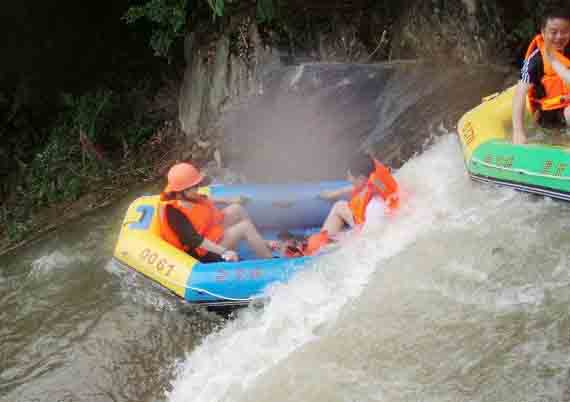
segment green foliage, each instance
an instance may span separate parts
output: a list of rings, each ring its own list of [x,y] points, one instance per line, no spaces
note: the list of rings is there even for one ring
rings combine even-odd
[[[539,31],[542,18],[547,10],[553,8],[562,6],[565,4],[559,0],[523,0],[520,4],[520,15],[522,16],[513,29],[509,38],[513,40],[516,43],[524,43],[528,44]]]
[[[225,1],[226,0],[207,0],[208,3],[211,9],[214,16],[215,17],[221,17],[224,15]]]
[[[65,200],[73,200],[78,198],[82,191],[82,176],[100,174],[104,167],[99,159],[94,157],[92,149],[86,148],[86,143],[94,146],[103,138],[111,123],[112,112],[115,104],[113,92],[108,90],[98,90],[93,93],[89,93],[79,96],[67,94],[63,95],[63,103],[65,107],[58,124],[50,131],[47,143],[43,150],[36,154],[28,171],[26,183],[26,190],[23,194],[33,206],[42,206]]]
[[[117,156],[121,162],[128,162],[136,159],[141,149],[149,149],[142,147],[155,132],[154,121],[125,100],[129,99],[130,94],[126,94],[122,102],[117,94],[108,89],[101,89],[81,95],[66,94],[62,96],[63,109],[58,117],[56,124],[45,132],[47,139],[43,146],[35,151],[15,191],[15,203],[0,209],[0,225],[11,242],[21,240],[26,233],[34,227],[30,217],[37,208],[44,207],[76,200],[82,195],[93,190],[103,180],[115,177],[117,172],[111,164],[112,156]],[[101,149],[101,144],[105,144],[105,151]]]
[[[257,21],[260,23],[269,23],[275,19],[277,15],[277,10],[278,6],[277,1],[279,0],[257,0],[256,5],[256,11]]]
[[[135,147],[144,143],[151,137],[155,130],[153,126],[147,123],[146,125],[143,121],[135,121],[122,130],[125,143],[130,147]]]
[[[105,89],[99,89],[93,93],[89,93],[76,97],[66,93],[62,95],[65,110],[61,124],[70,131],[78,133],[83,131],[90,140],[96,142],[101,139],[102,134],[107,130],[110,123],[110,116],[116,106],[117,101],[113,91]]]
[[[186,22],[186,0],[150,0],[143,5],[130,7],[123,18],[128,24],[133,24],[141,19],[145,19],[151,22],[153,29],[150,40],[150,45],[154,52],[158,56],[167,57],[174,41],[178,38],[184,36],[184,29]]]
[[[9,207],[3,204],[0,208],[0,222],[7,238],[13,242],[21,240],[28,229],[29,225],[28,221],[27,221],[25,208],[23,208],[19,205]]]
[[[69,138],[58,133],[58,130],[54,130],[47,146],[43,151],[37,154],[31,165],[27,182],[27,190],[25,194],[35,206],[41,206],[68,199],[76,199],[80,194],[81,189],[77,179],[78,170],[73,169],[79,149],[76,145],[69,141]]]
[[[63,95],[63,103],[65,108],[60,117],[59,122],[49,133],[48,139],[44,148],[36,154],[30,165],[25,184],[25,190],[22,195],[34,206],[42,206],[65,200],[75,200],[82,194],[84,178],[104,174],[106,167],[103,160],[96,158],[94,154],[96,145],[104,138],[111,126],[113,113],[116,103],[115,94],[109,90],[98,90],[79,96],[75,96],[68,94]]]
[[[511,34],[512,39],[517,42],[530,42],[531,38],[536,34],[536,24],[534,20],[530,18],[522,19],[519,24],[514,28]]]
[[[150,40],[150,45],[156,56],[168,57],[171,48],[175,40],[184,36],[187,16],[186,4],[186,0],[142,0],[145,4],[139,5],[131,6],[123,17],[127,24],[133,24],[138,21],[145,20],[151,23],[152,27],[152,32]],[[256,0],[256,12],[258,23],[268,23],[274,20],[278,13],[278,0]],[[198,1],[206,1],[211,12],[213,18],[220,18],[226,16],[231,15],[231,9],[225,0],[195,0]]]
[[[269,22],[275,18],[276,14],[276,2],[279,0],[256,0],[256,13],[258,22],[262,23]],[[226,9],[225,0],[207,0],[209,6],[211,10],[214,17],[224,17]]]

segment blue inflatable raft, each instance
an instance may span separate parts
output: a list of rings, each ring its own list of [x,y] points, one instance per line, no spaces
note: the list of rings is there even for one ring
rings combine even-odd
[[[139,197],[130,205],[124,218],[113,257],[118,263],[142,274],[189,302],[211,307],[244,306],[259,297],[268,286],[276,282],[285,282],[296,272],[306,266],[313,257],[257,259],[245,243],[240,246],[239,253],[242,260],[238,262],[201,263],[184,252],[172,246],[160,237],[158,210],[159,195]],[[251,200],[245,206],[253,221],[266,239],[275,239],[279,231],[287,230],[293,233],[306,236],[318,231],[330,209],[331,203],[317,198],[320,191],[337,189],[349,185],[344,181],[331,181],[307,184],[259,185],[212,185],[199,190],[215,198],[226,198],[244,196]]]

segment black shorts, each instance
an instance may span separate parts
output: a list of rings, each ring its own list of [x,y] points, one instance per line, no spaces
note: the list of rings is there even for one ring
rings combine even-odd
[[[537,122],[541,127],[548,129],[556,129],[563,128],[567,127],[567,123],[564,114],[564,109],[554,109],[556,110],[540,111],[539,110]]]
[[[195,253],[193,252],[188,252],[188,254],[202,263],[222,262],[224,261],[221,257],[220,255],[208,251],[204,256],[200,257]]]

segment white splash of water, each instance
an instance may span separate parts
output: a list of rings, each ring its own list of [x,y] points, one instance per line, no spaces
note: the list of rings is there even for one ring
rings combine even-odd
[[[126,300],[135,305],[141,305],[150,306],[158,311],[174,311],[178,309],[180,305],[180,301],[169,293],[163,287],[147,278],[143,275],[120,264],[111,259],[104,268],[107,272],[115,276],[119,279],[119,284],[121,291],[121,297]]]
[[[168,396],[170,402],[209,401],[232,400],[230,396],[246,390],[257,377],[304,345],[317,339],[322,330],[333,323],[341,310],[348,302],[357,298],[368,282],[371,274],[382,268],[382,262],[396,254],[411,244],[421,234],[432,229],[440,216],[453,216],[450,212],[456,209],[448,194],[449,180],[468,181],[461,172],[463,168],[460,156],[449,157],[460,152],[455,137],[447,135],[437,143],[437,151],[429,150],[423,155],[409,162],[396,175],[408,193],[406,204],[397,218],[384,227],[363,236],[358,240],[349,243],[340,251],[317,260],[314,267],[297,275],[288,283],[275,286],[268,291],[272,301],[262,312],[247,310],[220,331],[204,339],[203,344],[193,351],[179,367],[172,389]],[[422,175],[428,167],[441,173],[446,176]]]
[[[301,64],[301,65],[297,67],[295,74],[292,78],[289,84],[289,85],[291,88],[295,88],[298,82],[299,82],[303,75],[304,71],[304,64]]]
[[[80,263],[88,262],[90,259],[76,252],[70,255],[67,254],[59,250],[55,250],[48,254],[35,259],[31,264],[32,268],[28,276],[35,279],[54,272],[58,270],[63,270],[75,264]]]

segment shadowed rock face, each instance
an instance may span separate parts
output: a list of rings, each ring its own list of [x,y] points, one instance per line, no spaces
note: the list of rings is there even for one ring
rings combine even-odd
[[[451,65],[497,62],[509,63],[515,58],[509,48],[513,39],[509,32],[523,20],[525,11],[511,12],[503,21],[507,0],[486,3],[482,5],[470,0],[449,0],[428,2],[421,0],[406,0],[396,3],[361,0],[330,2],[311,0],[303,2],[293,1],[283,12],[282,19],[291,27],[288,35],[257,24],[248,13],[238,14],[217,33],[201,34],[197,28],[187,35],[185,42],[186,71],[179,98],[179,119],[182,130],[190,137],[208,131],[217,121],[227,105],[240,101],[245,97],[259,92],[260,79],[282,63],[295,64],[306,62],[365,63],[399,59],[415,60],[419,59],[438,60],[438,64]]]
[[[334,64],[311,64],[284,68],[274,74],[264,87],[266,92],[241,108],[226,114],[223,123],[226,146],[224,153],[231,167],[242,172],[249,180],[262,181],[315,180],[341,178],[346,174],[346,159],[359,150],[370,149],[381,159],[395,168],[415,153],[439,130],[453,130],[458,117],[465,111],[480,102],[481,97],[502,88],[509,73],[484,69],[452,69],[445,71],[436,66],[418,63],[393,63],[372,65]]]

